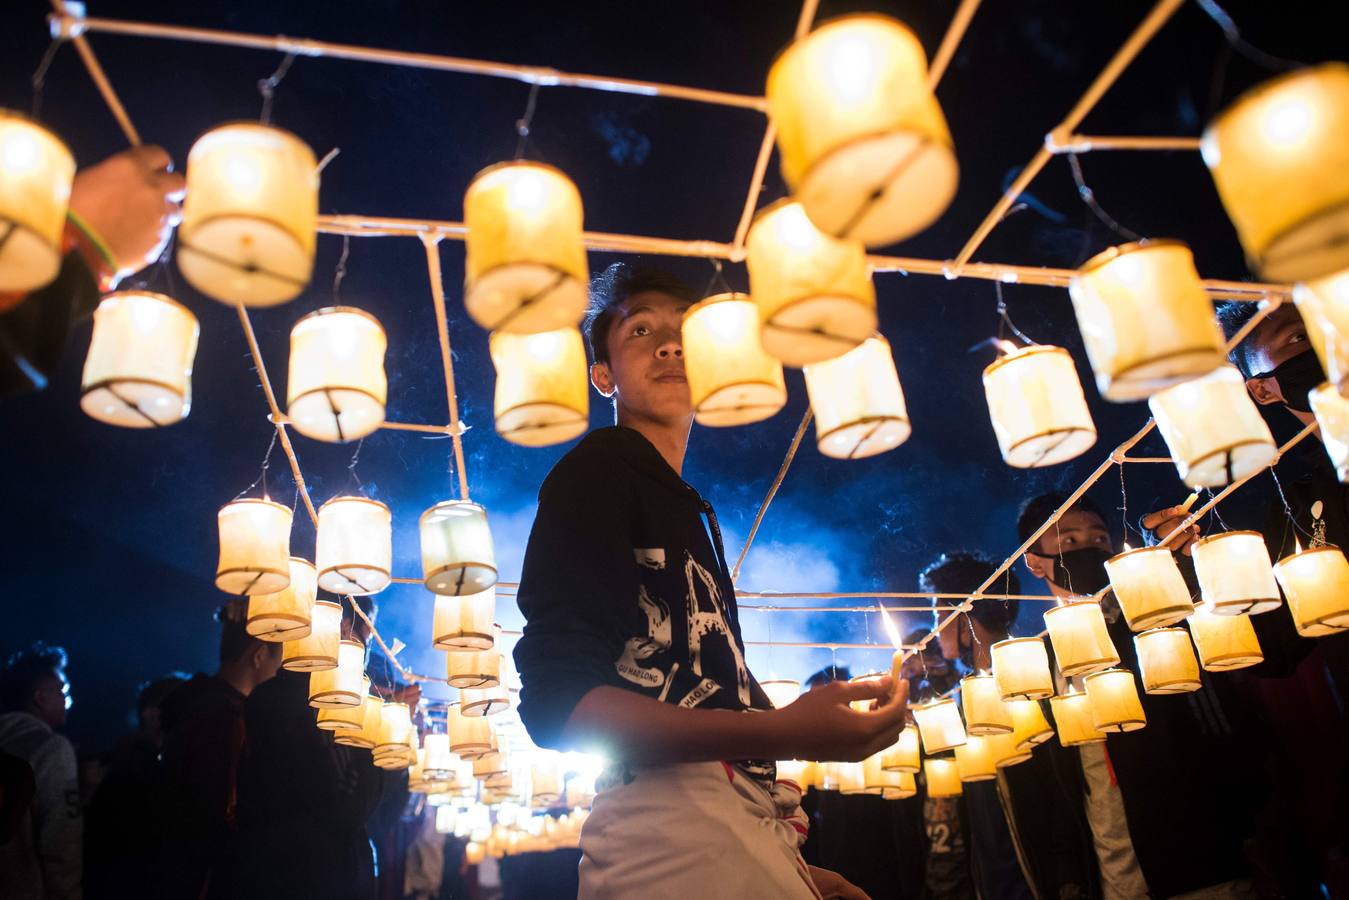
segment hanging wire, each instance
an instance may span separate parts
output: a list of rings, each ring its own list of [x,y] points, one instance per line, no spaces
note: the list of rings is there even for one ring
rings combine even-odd
[[[1102,207],[1097,200],[1093,190],[1086,184],[1077,153],[1067,153],[1067,157],[1072,175],[1077,189],[1078,195],[1095,216],[1113,232],[1131,242],[1138,241],[1142,239],[1137,233],[1123,226]]]
[[[1028,346],[1037,343],[1020,330],[1011,319],[1004,294],[1002,282],[994,279],[993,283],[997,302],[996,311],[999,318],[999,328],[998,337],[1003,340],[1008,330]]]
[[[1275,483],[1282,504],[1286,515],[1296,531],[1301,532],[1310,542],[1314,540],[1314,535],[1309,532],[1298,523],[1284,492],[1280,479],[1278,477],[1274,467],[1270,466],[1268,470]]]
[[[1125,464],[1120,461],[1117,465],[1119,473],[1121,504],[1119,508],[1122,514],[1123,534],[1123,540],[1127,542],[1130,535],[1130,524],[1127,506],[1127,493],[1125,475]]]
[[[334,306],[340,306],[341,285],[347,274],[347,264],[350,247],[350,234],[343,234],[342,250],[336,265],[332,289],[333,300]]]
[[[1214,0],[1196,0],[1197,4],[1221,29],[1229,46],[1249,61],[1257,65],[1275,72],[1285,72],[1304,67],[1305,63],[1269,54],[1246,41],[1241,35],[1234,19]]]
[[[518,161],[524,158],[524,154],[528,144],[532,122],[535,113],[540,84],[536,81],[531,84],[525,109],[522,117],[516,120],[515,127],[518,137],[514,159]]]
[[[1219,504],[1214,502],[1210,510],[1210,514],[1223,531],[1228,531],[1232,528],[1226,523],[1218,509]],[[1210,488],[1204,488],[1207,500],[1212,501],[1215,496],[1215,492]]]
[[[702,294],[703,298],[711,296],[715,293],[733,293],[734,290],[725,277],[722,260],[710,256],[708,261],[714,270]],[[720,286],[721,291],[714,291]]]
[[[295,51],[288,51],[274,73],[256,83],[263,100],[260,118],[260,122],[265,125],[270,124],[274,97],[276,90],[288,72],[296,57]]]
[[[266,479],[271,457],[277,442],[277,430],[273,428],[268,447],[262,461],[258,478],[238,494],[232,499],[237,500],[243,497],[260,484],[262,485],[262,494],[265,499],[268,495]]]
[[[36,121],[40,119],[40,114],[44,92],[46,76],[57,53],[66,40],[62,37],[54,40],[49,44],[31,78],[32,93],[31,106],[31,118]]]
[[[363,447],[364,437],[361,437],[358,441],[347,468],[352,480],[355,484],[358,491],[364,491],[364,486],[356,471],[362,447]]]

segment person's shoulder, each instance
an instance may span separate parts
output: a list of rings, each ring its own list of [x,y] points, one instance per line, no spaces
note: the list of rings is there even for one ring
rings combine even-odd
[[[614,426],[592,430],[554,465],[540,488],[540,495],[563,488],[580,489],[599,483],[611,484],[615,478],[624,478],[631,471],[629,437],[624,429]]]

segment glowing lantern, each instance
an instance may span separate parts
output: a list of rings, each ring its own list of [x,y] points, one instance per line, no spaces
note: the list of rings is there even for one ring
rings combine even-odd
[[[1326,277],[1294,285],[1293,298],[1307,332],[1308,341],[1320,359],[1329,381],[1339,387],[1341,393],[1349,392],[1349,270],[1343,270]]]
[[[1298,552],[1279,561],[1274,568],[1277,579],[1282,587],[1299,634],[1309,637],[1319,637],[1349,629],[1349,563],[1339,548],[1332,545],[1325,545]]]
[[[809,783],[806,779],[806,772],[807,762],[800,760],[784,760],[776,762],[776,779],[780,781],[789,781],[797,785],[804,792]]]
[[[929,755],[949,750],[965,742],[966,734],[959,710],[954,700],[946,698],[919,705],[913,706],[912,711],[922,742],[924,752]]]
[[[1098,731],[1113,733],[1138,730],[1146,726],[1146,719],[1139,697],[1133,674],[1125,669],[1112,669],[1086,676],[1084,683],[1093,725]]]
[[[452,596],[479,594],[492,588],[498,580],[494,548],[485,509],[475,502],[451,500],[438,503],[425,511],[419,521],[422,564],[426,587],[435,594]]]
[[[834,774],[833,788],[844,794],[850,794],[854,795],[868,793],[865,782],[865,775],[862,762],[832,763]]]
[[[412,730],[410,709],[406,703],[387,700],[382,706],[378,737],[374,749],[375,754],[381,756],[388,754],[405,754],[408,737]]]
[[[545,755],[530,765],[530,787],[532,804],[542,806],[551,806],[557,804],[561,799],[562,788],[561,773],[556,759],[550,755]]]
[[[886,800],[902,800],[917,796],[917,783],[915,774],[907,772],[894,772],[895,784],[884,787],[882,791],[882,797]]]
[[[1008,639],[994,643],[991,648],[993,674],[1000,696],[1004,701],[1025,699],[1036,700],[1047,698],[1054,693],[1052,676],[1049,669],[1048,656],[1043,640],[1038,637]]]
[[[1258,664],[1264,659],[1255,631],[1248,615],[1216,614],[1205,604],[1201,604],[1187,620],[1203,667],[1206,671],[1223,671],[1242,668]]]
[[[509,767],[507,753],[500,751],[493,751],[480,755],[472,761],[474,778],[483,778],[508,772]]]
[[[290,583],[282,590],[269,594],[252,594],[249,599],[245,628],[247,633],[265,641],[277,642],[302,638],[309,633],[311,615],[317,592],[317,573],[313,564],[299,557],[289,557]]]
[[[365,695],[363,705],[364,713],[359,731],[341,729],[334,731],[334,742],[342,745],[371,750],[375,747],[382,723],[382,712],[383,702],[381,698],[371,695]]]
[[[0,292],[25,293],[44,286],[56,278],[61,268],[62,236],[66,222],[68,203],[76,167],[75,160],[61,140],[44,128],[13,111],[0,109],[0,233],[5,237],[0,244]]]
[[[883,767],[881,754],[873,754],[862,761],[863,787],[868,793],[881,794],[888,788],[899,788],[902,784],[902,773],[887,771]]]
[[[304,289],[310,279],[316,240],[319,176],[315,158],[309,147],[291,133],[266,125],[243,122],[218,127],[199,138],[188,153],[187,189],[179,235],[178,267],[193,286],[217,300],[249,306],[270,306],[290,300]]]
[[[366,687],[363,683],[365,662],[365,645],[356,640],[341,640],[338,649],[338,665],[334,668],[310,672],[309,705],[319,709],[341,707],[361,707]]]
[[[358,703],[352,705],[324,707],[319,709],[316,725],[320,730],[358,732],[363,727],[366,709],[366,700],[369,695],[370,679],[363,675],[361,679],[361,686]],[[337,670],[326,670],[326,672],[311,672],[311,696],[313,680],[317,675],[335,672]]]
[[[326,501],[318,510],[317,543],[318,584],[322,589],[339,594],[368,595],[382,590],[390,583],[392,550],[391,515],[389,508],[381,502],[357,496],[342,496]]]
[[[481,864],[485,857],[485,849],[482,844],[474,842],[470,842],[465,845],[464,852],[465,861],[467,865],[476,866]]]
[[[928,82],[927,61],[921,44],[910,30],[893,19],[877,15],[855,15],[834,20],[801,37],[781,55],[770,70],[766,91],[770,117],[777,129],[783,177],[815,223],[826,232],[875,245],[890,244],[921,231],[941,214],[954,197],[959,171],[946,121]]]
[[[784,679],[778,679],[760,682],[760,686],[768,697],[774,708],[783,708],[798,699],[802,690],[799,681]]]
[[[976,736],[983,736],[1010,733],[1013,727],[1011,713],[1002,699],[994,677],[990,675],[971,675],[962,679],[960,693],[967,733]]]
[[[1157,546],[1125,551],[1105,563],[1111,586],[1130,628],[1136,632],[1173,624],[1190,615],[1194,608],[1188,588],[1169,548]]]
[[[286,670],[308,672],[336,668],[338,662],[342,612],[338,603],[318,599],[312,607],[310,632],[304,637],[296,640],[288,640],[283,643],[283,666]]]
[[[1070,284],[1070,294],[1083,340],[1102,396],[1109,401],[1140,400],[1162,389],[1211,372],[1225,362],[1222,336],[1214,317],[1211,301],[1203,288],[1188,247],[1175,241],[1149,241],[1110,248],[1093,258],[1077,271]]]
[[[983,372],[983,383],[991,419],[1003,459],[1009,465],[1020,468],[1051,466],[1075,458],[1094,445],[1097,435],[1072,358],[1065,349],[1046,345],[1033,345],[1012,350],[990,364]]]
[[[858,684],[877,681],[886,676],[884,672],[871,672],[852,677],[849,681],[849,684]],[[870,711],[877,705],[878,701],[873,699],[866,699],[862,700],[853,700],[849,702],[850,708],[856,711],[863,712]]]
[[[1349,483],[1349,399],[1344,398],[1332,384],[1324,384],[1309,393],[1310,406],[1320,429],[1320,438],[1340,481]]]
[[[163,427],[185,419],[191,409],[191,376],[200,330],[196,317],[183,306],[165,295],[141,290],[116,292],[105,297],[94,311],[94,326],[82,374],[80,407],[92,418],[113,425],[132,428]]]
[[[956,759],[927,757],[924,761],[924,775],[927,787],[927,796],[933,798],[953,797],[961,794],[963,788]]]
[[[1068,602],[1045,611],[1044,618],[1059,670],[1065,678],[1088,674],[1115,666],[1120,660],[1109,634],[1100,605],[1094,599]]]
[[[492,625],[495,617],[496,597],[495,587],[480,592],[456,596],[439,595],[435,599],[433,623],[433,647],[442,650],[484,650],[493,647],[493,636]]]
[[[490,649],[474,651],[462,651],[454,650],[447,652],[447,667],[449,684],[453,687],[479,689],[494,687],[502,683],[503,657],[498,643],[500,627],[493,625],[494,644]]]
[[[285,589],[290,582],[289,539],[292,521],[291,510],[268,499],[245,498],[232,501],[218,511],[218,525],[220,553],[215,583],[221,591],[238,595],[271,594]]]
[[[483,717],[463,716],[458,702],[447,705],[447,731],[449,735],[451,751],[462,759],[469,760],[492,750],[493,746],[491,727],[489,720]]]
[[[1189,635],[1184,628],[1168,627],[1145,631],[1134,637],[1140,677],[1147,694],[1170,694],[1196,691],[1202,687],[1199,664],[1195,656]]]
[[[984,739],[997,769],[1018,764],[1030,760],[1033,752],[1033,745],[1028,743],[1024,748],[1018,742],[1014,733],[987,736]],[[1036,701],[1015,701],[1017,702],[1034,703]]]
[[[818,450],[833,458],[852,459],[872,456],[899,446],[911,435],[911,427],[889,343],[877,334],[839,357],[805,366],[804,376],[815,421]]]
[[[751,294],[759,309],[763,349],[789,366],[800,366],[837,357],[870,337],[876,329],[875,294],[863,246],[855,241],[841,241],[824,234],[814,226],[799,203],[786,198],[762,210],[748,233],[746,247]]]
[[[1106,741],[1106,734],[1095,726],[1088,695],[1076,691],[1051,698],[1051,709],[1061,746],[1070,747]]]
[[[479,173],[470,184],[464,199],[464,220],[467,228],[465,308],[474,321],[489,331],[528,333],[549,331],[579,323],[586,310],[589,274],[582,238],[583,211],[581,197],[574,183],[556,168],[535,162],[517,161],[497,164]]]
[[[1012,712],[1014,727],[1012,736],[1018,749],[1028,749],[1053,738],[1055,732],[1046,719],[1039,700],[1013,700],[1007,703]]]
[[[350,306],[319,309],[301,318],[291,330],[287,391],[287,416],[295,430],[313,439],[332,442],[350,442],[372,433],[384,422],[387,397],[387,379],[384,367],[387,338],[381,325],[372,315]]]
[[[954,753],[960,780],[964,782],[974,782],[992,780],[996,778],[996,766],[992,747],[987,738],[976,736],[970,736],[965,744],[955,748]]]
[[[685,311],[682,326],[682,342],[685,372],[696,421],[705,426],[729,426],[753,423],[774,415],[786,402],[786,390],[781,362],[765,352],[760,342],[758,309],[748,295],[741,293],[724,293],[707,298]]]
[[[1182,480],[1190,487],[1220,487],[1273,464],[1279,452],[1266,423],[1248,394],[1243,377],[1234,367],[1224,366],[1207,375],[1162,391],[1150,398],[1149,405]]]
[[[445,733],[427,733],[423,739],[423,749],[424,753],[423,772],[428,779],[445,780],[453,776],[455,768],[455,760],[450,749],[449,736]]]
[[[1349,128],[1349,66],[1339,62],[1301,69],[1266,82],[1245,93],[1213,120],[1202,138],[1202,154],[1253,267],[1266,279],[1293,281],[1311,279],[1349,266],[1349,250],[1343,239],[1349,228],[1349,156],[1345,149]]]
[[[523,446],[538,447],[568,441],[584,432],[589,424],[588,399],[589,383],[584,344],[580,333],[574,327],[526,335],[497,332],[490,337],[489,350],[497,375],[494,404],[496,430],[504,439]]]
[[[497,685],[481,688],[462,688],[460,692],[462,712],[463,716],[489,716],[501,714],[511,707],[511,692],[506,683],[504,676]],[[507,659],[503,654],[502,665],[506,665]]]
[[[1263,536],[1256,531],[1233,531],[1210,536],[1197,541],[1191,548],[1195,571],[1200,584],[1203,604],[1213,613],[1220,615],[1258,614],[1277,608],[1281,603],[1279,591]]]
[[[915,774],[921,770],[921,755],[918,729],[910,724],[901,731],[895,744],[883,752],[881,763],[885,770]]]

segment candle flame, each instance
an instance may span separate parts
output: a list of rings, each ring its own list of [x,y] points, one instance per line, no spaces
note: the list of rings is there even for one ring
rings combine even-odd
[[[1123,544],[1124,551],[1127,552],[1132,550],[1133,548],[1127,540]]]
[[[994,342],[1000,352],[1006,355],[1011,355],[1017,352],[1018,348],[1015,344],[1008,340],[1000,338],[995,338]]]
[[[1303,552],[1303,548],[1297,535],[1295,533],[1295,554]]]
[[[1181,506],[1184,511],[1189,512],[1201,494],[1196,490],[1191,493],[1186,499]]]
[[[902,641],[897,628],[890,614],[884,605],[878,603],[878,608],[882,615],[882,622],[886,632],[896,650],[902,650]]]

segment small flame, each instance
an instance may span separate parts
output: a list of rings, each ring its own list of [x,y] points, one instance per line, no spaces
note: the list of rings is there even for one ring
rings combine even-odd
[[[1199,491],[1195,490],[1186,499],[1181,506],[1184,511],[1189,512],[1192,508],[1195,502],[1199,499],[1200,495]]]
[[[896,650],[902,649],[902,641],[897,628],[890,614],[884,605],[878,603],[878,608],[882,615],[882,622],[886,632]]]
[[[994,338],[994,342],[1000,352],[1006,355],[1011,355],[1017,352],[1018,348],[1015,344],[1008,340],[1000,338]]]
[[[1134,549],[1127,540],[1123,544],[1124,552],[1128,552]]]
[[[1303,552],[1303,548],[1297,535],[1295,533],[1295,554]]]

